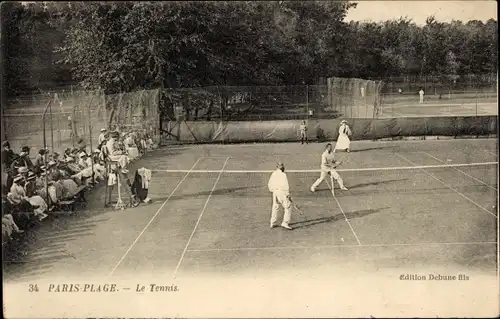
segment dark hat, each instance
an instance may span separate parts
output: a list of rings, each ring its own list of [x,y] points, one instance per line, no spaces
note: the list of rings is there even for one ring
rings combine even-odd
[[[25,147],[22,147],[22,152],[29,152],[30,150],[31,149],[27,146],[23,146]]]
[[[2,147],[10,147],[10,143],[8,141],[4,141],[2,144]]]

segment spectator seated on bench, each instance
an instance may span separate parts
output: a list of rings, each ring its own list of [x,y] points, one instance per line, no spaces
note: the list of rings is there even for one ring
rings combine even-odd
[[[11,197],[7,197],[15,204],[20,206],[27,211],[33,211],[36,217],[40,220],[46,219],[47,215],[45,212],[47,209],[47,205],[43,198],[39,196],[28,197],[24,188],[26,182],[22,176],[17,176],[14,178],[14,182],[10,190]]]
[[[23,233],[24,231],[20,229],[14,220],[12,214],[13,207],[7,198],[7,194],[3,191],[2,198],[2,245],[12,239],[12,233]]]
[[[48,210],[48,206],[46,202],[42,197],[37,194],[36,181],[36,176],[33,172],[29,172],[25,182],[24,189],[25,193],[28,198],[29,203],[34,207],[38,207],[38,208],[34,210],[37,211],[38,209],[38,213],[42,212],[44,213]]]

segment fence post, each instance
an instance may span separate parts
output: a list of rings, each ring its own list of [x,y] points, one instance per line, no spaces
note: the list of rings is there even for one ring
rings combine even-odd
[[[50,120],[51,136],[51,149],[53,153],[54,151],[54,135],[53,124],[52,107],[52,103],[49,103]]]
[[[52,102],[52,98],[51,98],[46,106],[42,115],[42,116],[43,139],[44,149],[45,151],[47,147],[46,134],[45,115]],[[47,199],[47,203],[50,207],[50,197],[48,191],[48,176],[46,176],[45,179],[45,187]],[[44,157],[44,165],[47,169],[47,152],[45,152]]]
[[[476,114],[476,118],[478,115],[478,96],[477,87],[475,91],[476,91],[475,103],[476,105],[475,104]]]
[[[310,86],[306,85],[306,110],[307,116],[306,114],[307,118],[306,116],[307,122],[307,126],[309,123],[308,124],[309,119],[309,97],[308,93],[309,93],[308,87]]]
[[[88,113],[89,119],[88,117],[89,131],[89,139],[90,147],[91,159],[92,179],[92,183],[95,184],[94,162],[94,161],[92,157],[93,155],[92,132],[92,128],[91,111],[91,107],[94,95],[92,95],[91,99],[88,105]]]

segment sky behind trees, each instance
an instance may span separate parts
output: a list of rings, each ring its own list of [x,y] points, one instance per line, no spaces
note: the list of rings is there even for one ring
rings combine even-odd
[[[467,7],[472,2],[440,2],[444,7],[435,2],[425,4],[421,1],[405,1],[403,9],[401,2],[392,2],[384,7],[384,2],[359,2],[357,9],[348,1],[287,1],[227,2],[180,1],[176,2],[72,2],[35,3],[25,6],[8,1],[1,12],[5,60],[5,77],[9,79],[7,91],[13,94],[33,89],[78,83],[88,89],[108,89],[112,91],[131,91],[138,88],[169,87],[192,87],[218,85],[282,85],[315,84],[320,78],[331,77],[379,78],[422,75],[443,76],[442,82],[448,82],[462,74],[494,74],[497,70],[497,21],[474,12],[480,3],[476,1],[473,8]],[[361,9],[368,10],[371,4],[377,7],[370,10],[372,22],[353,21],[351,13]],[[480,10],[495,16],[496,11],[482,6]],[[454,12],[463,12],[454,16],[455,21],[442,15],[445,10],[449,17]],[[403,15],[408,19],[399,19]]]
[[[425,24],[426,18],[431,15],[434,15],[437,21],[444,22],[450,22],[453,20],[467,21],[472,20],[480,20],[484,22],[490,19],[497,19],[497,1],[368,1],[363,1],[357,1],[357,7],[350,10],[346,18],[347,21],[361,21],[370,20],[376,22],[388,20],[406,16],[419,25]]]

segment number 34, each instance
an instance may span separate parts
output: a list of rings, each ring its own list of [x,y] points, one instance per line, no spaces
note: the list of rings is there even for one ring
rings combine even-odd
[[[38,292],[39,290],[38,286],[35,284],[30,284],[29,287],[29,292]]]

